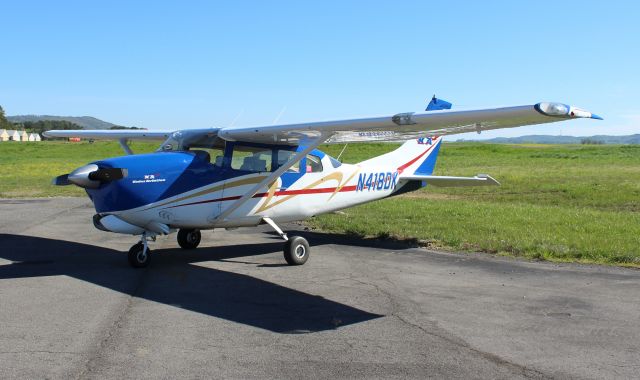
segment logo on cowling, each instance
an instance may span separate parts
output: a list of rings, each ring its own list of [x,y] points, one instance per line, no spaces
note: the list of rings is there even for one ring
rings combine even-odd
[[[161,177],[160,173],[155,173],[153,174],[148,174],[143,176],[143,179],[136,179],[132,180],[133,185],[134,184],[147,183],[153,183],[164,182],[167,180],[163,178],[159,178]]]

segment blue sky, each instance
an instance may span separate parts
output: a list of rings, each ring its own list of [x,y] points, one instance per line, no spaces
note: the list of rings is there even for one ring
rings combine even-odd
[[[433,93],[454,103],[455,109],[528,104],[546,100],[560,101],[579,106],[605,117],[605,121],[586,120],[485,133],[481,137],[522,135],[533,133],[576,135],[640,133],[640,5],[631,1],[447,1],[384,2],[368,1],[319,1],[147,2],[49,2],[17,1],[2,3],[0,79],[0,103],[9,115],[21,114],[88,115],[118,124],[156,129],[177,129],[235,125],[271,124],[281,113],[280,123],[390,114],[421,110]]]

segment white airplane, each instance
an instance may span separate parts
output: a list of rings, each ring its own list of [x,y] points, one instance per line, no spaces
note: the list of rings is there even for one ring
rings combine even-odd
[[[140,241],[129,249],[128,260],[133,267],[146,267],[150,260],[149,240],[177,231],[178,244],[185,249],[194,249],[200,244],[202,230],[269,225],[285,240],[284,257],[289,265],[303,265],[309,257],[309,243],[301,236],[288,237],[277,223],[296,221],[419,189],[425,185],[456,186],[500,185],[488,174],[469,177],[432,176],[438,152],[444,135],[547,123],[578,118],[602,118],[585,110],[559,103],[542,102],[534,105],[465,111],[450,111],[451,104],[434,97],[424,113],[401,113],[385,117],[252,127],[231,127],[160,132],[141,130],[53,130],[45,132],[46,137],[78,137],[90,139],[117,139],[128,155],[96,161],[54,179],[56,185],[72,184],[85,188],[97,212],[93,217],[94,227],[105,231],[140,236]],[[408,140],[396,150],[356,164],[344,164],[316,149],[320,144]],[[130,139],[165,139],[155,153],[134,155],[126,142]]]

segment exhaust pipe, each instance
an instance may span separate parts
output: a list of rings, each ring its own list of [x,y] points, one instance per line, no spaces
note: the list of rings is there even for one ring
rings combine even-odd
[[[167,235],[171,232],[171,228],[165,224],[157,222],[150,222],[143,227],[129,223],[114,215],[105,215],[95,214],[93,217],[93,223],[96,228],[103,231],[120,233],[124,234],[139,235],[146,231],[149,232],[160,235]]]
[[[101,216],[97,213],[93,218],[93,222],[95,227],[103,231],[113,232],[125,234],[138,235],[142,234],[145,230],[145,229],[127,222],[114,215]]]

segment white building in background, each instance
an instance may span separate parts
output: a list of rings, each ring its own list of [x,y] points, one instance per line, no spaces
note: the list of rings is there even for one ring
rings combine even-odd
[[[42,140],[41,136],[37,133],[27,133],[26,131],[10,130],[0,129],[0,142],[9,141],[29,141],[38,142]]]
[[[20,141],[20,135],[19,131],[15,130],[7,130],[7,134],[9,135],[9,141]]]

